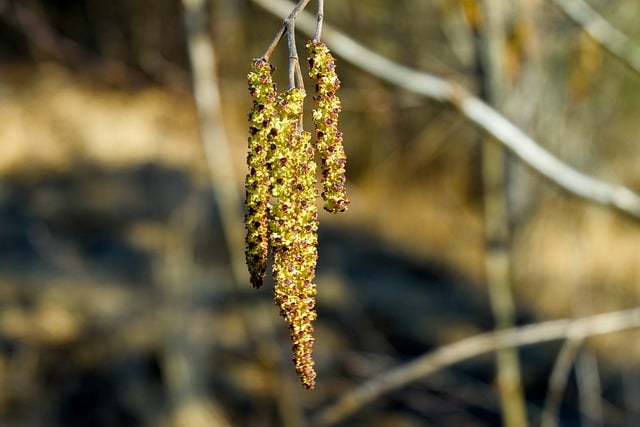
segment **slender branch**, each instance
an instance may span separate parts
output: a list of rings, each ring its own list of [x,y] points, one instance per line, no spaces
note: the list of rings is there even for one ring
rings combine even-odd
[[[561,403],[563,398],[571,368],[574,364],[577,354],[581,347],[584,341],[584,336],[577,336],[575,337],[569,337],[563,345],[555,361],[549,380],[548,389],[545,398],[541,422],[540,427],[557,427],[557,420]]]
[[[402,66],[380,55],[358,43],[349,37],[325,24],[323,30],[323,38],[333,51],[345,60],[378,77],[414,93],[419,94],[440,102],[452,104],[467,119],[492,136],[532,169],[566,191],[590,201],[603,205],[613,207],[640,220],[640,196],[625,187],[607,183],[578,171],[555,157],[501,114],[454,82]],[[284,17],[292,5],[285,0],[252,0],[257,4],[274,14]],[[316,22],[312,15],[302,12],[296,21],[297,28],[310,35],[314,35]]]
[[[595,41],[602,46],[613,55],[634,71],[640,74],[640,46],[623,33],[617,29],[587,3],[583,0],[552,0],[561,10]]]
[[[289,89],[298,88],[304,89],[304,83],[297,50],[295,38],[295,19],[287,19],[286,23],[289,55]]]
[[[585,348],[580,354],[576,361],[575,369],[581,419],[583,426],[604,426],[603,418],[604,407],[602,392],[602,388],[597,360],[595,352]]]
[[[310,0],[300,0],[294,7],[284,20],[283,24],[279,30],[271,43],[263,55],[262,58],[268,61],[275,48],[282,38],[284,34],[288,28],[288,22],[293,22],[297,17],[304,9],[306,7]]]
[[[324,18],[324,0],[318,0],[318,11],[316,15],[316,28],[314,36],[314,40],[316,41],[320,41],[321,37],[322,29]]]
[[[234,280],[239,283],[246,282],[247,276],[244,260],[244,251],[241,243],[242,223],[238,218],[238,209],[241,205],[240,194],[233,165],[231,152],[223,120],[221,96],[217,76],[215,50],[208,33],[204,0],[182,0],[184,11],[184,22],[187,39],[187,44],[193,77],[193,90],[200,127],[200,132],[204,148],[205,159],[209,167],[212,189],[219,206],[226,242],[231,254],[231,264]]]
[[[287,19],[286,24],[287,32],[287,36],[289,55],[289,80],[288,78],[289,85],[289,89],[292,89],[296,87],[296,65],[299,69],[298,57],[296,45],[295,40],[295,21],[293,20]]]
[[[436,350],[381,374],[366,381],[345,394],[336,402],[327,407],[313,418],[310,424],[315,427],[331,426],[351,415],[367,404],[389,392],[455,364],[499,349],[529,345],[578,336],[586,337],[617,332],[640,327],[640,308],[636,308],[579,318],[550,321],[476,335],[458,342],[440,347]]]
[[[267,61],[268,61],[275,48],[282,38],[287,29],[286,24],[283,24],[279,30],[271,43],[268,47],[264,54],[263,53],[262,58]]]

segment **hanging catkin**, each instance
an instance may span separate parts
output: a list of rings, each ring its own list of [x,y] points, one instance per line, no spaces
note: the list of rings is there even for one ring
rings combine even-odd
[[[342,142],[342,133],[338,128],[338,121],[341,110],[341,102],[336,93],[340,87],[340,82],[335,69],[335,60],[326,45],[319,41],[310,40],[306,46],[309,54],[310,76],[315,82],[314,110],[312,116],[317,138],[317,146],[320,156],[321,164],[324,207],[327,211],[335,213],[345,211],[349,202],[346,196],[346,178],[345,173],[346,157]]]
[[[246,196],[245,206],[246,242],[246,257],[252,285],[257,288],[262,286],[266,272],[269,253],[272,257],[275,301],[290,330],[294,365],[304,387],[314,389],[316,375],[312,353],[314,341],[312,322],[316,319],[315,303],[316,287],[314,283],[317,258],[318,230],[318,215],[316,203],[319,196],[316,179],[315,149],[311,134],[302,129],[305,92],[302,87],[294,87],[279,95],[273,80],[274,67],[261,57],[253,61],[248,77],[249,89],[253,101],[249,119],[249,130],[247,164],[249,170],[245,180]],[[338,117],[341,110],[340,101],[336,95],[340,82],[335,72],[335,61],[324,43],[311,40],[307,45],[309,53],[310,74],[315,84],[314,108],[312,114],[316,138],[315,142],[321,163],[324,206],[329,212],[343,212],[349,203],[345,193],[345,154],[342,144],[342,134],[338,129]]]

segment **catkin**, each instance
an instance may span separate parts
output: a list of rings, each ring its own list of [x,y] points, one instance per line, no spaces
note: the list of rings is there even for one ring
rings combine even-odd
[[[270,179],[266,164],[267,151],[273,136],[273,123],[276,111],[277,90],[272,78],[274,67],[262,59],[253,60],[251,71],[248,75],[249,92],[253,98],[252,108],[249,115],[250,133],[248,140],[248,148],[247,163],[249,171],[245,180],[246,197],[245,202],[246,249],[245,254],[249,270],[252,287],[260,288],[266,273],[268,252],[268,204],[270,197]]]
[[[311,135],[301,130],[299,126],[305,92],[301,89],[292,89],[277,99],[278,119],[274,127],[276,135],[267,156],[267,167],[271,173],[273,202],[270,206],[269,225],[271,251],[273,255],[273,270],[275,301],[289,327],[293,345],[293,359],[296,370],[306,388],[314,388],[316,375],[311,354],[314,340],[312,321],[316,319],[315,304],[316,287],[313,282],[317,257],[317,238],[318,222],[315,202],[317,195],[315,176],[314,150],[310,143]]]
[[[320,155],[321,163],[323,191],[321,195],[325,202],[324,209],[335,213],[345,211],[349,203],[346,194],[346,177],[345,173],[346,157],[342,142],[342,133],[338,128],[338,120],[341,109],[341,103],[336,93],[340,86],[340,82],[335,69],[335,60],[327,47],[323,42],[312,40],[307,43],[306,47],[309,54],[309,75],[315,82],[314,110],[312,116],[317,138],[317,149]]]
[[[335,71],[335,61],[327,47],[319,41],[311,41],[307,44],[311,76],[315,83],[314,107],[312,114],[316,134],[316,149],[311,142],[312,135],[301,128],[305,91],[301,88],[294,88],[278,95],[272,76],[274,67],[263,59],[255,59],[248,77],[249,89],[253,102],[249,118],[250,125],[249,148],[247,162],[249,170],[245,182],[246,257],[252,285],[256,288],[262,286],[266,271],[269,252],[272,256],[274,285],[274,300],[289,328],[292,341],[293,362],[304,387],[314,389],[316,376],[312,354],[314,340],[312,323],[317,317],[315,307],[316,285],[313,283],[318,255],[317,251],[318,215],[316,204],[318,196],[315,155],[317,149],[321,163],[324,208],[331,212],[341,212],[347,209],[345,166],[346,158],[338,125],[341,104],[336,92],[341,85]]]

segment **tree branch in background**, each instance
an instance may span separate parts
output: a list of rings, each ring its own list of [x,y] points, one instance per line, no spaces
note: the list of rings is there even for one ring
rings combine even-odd
[[[579,336],[586,337],[612,333],[640,327],[640,308],[636,308],[579,318],[549,321],[477,335],[440,348],[370,379],[346,393],[335,403],[329,406],[312,418],[309,424],[315,427],[325,427],[333,425],[353,414],[365,405],[387,393],[453,365],[499,349],[529,345]]]
[[[625,187],[607,183],[578,171],[555,157],[501,114],[473,95],[459,84],[400,65],[363,46],[325,23],[323,30],[323,38],[333,51],[344,60],[384,80],[409,91],[453,106],[466,118],[492,136],[532,169],[566,191],[584,199],[603,205],[613,207],[640,220],[640,196]],[[266,10],[280,17],[287,16],[291,8],[291,3],[285,0],[252,0]],[[297,28],[310,35],[314,34],[317,20],[310,14],[302,12],[296,20]]]
[[[640,46],[626,35],[617,29],[587,3],[583,0],[550,0],[555,4],[572,20],[595,41],[630,68],[637,73],[640,73]]]
[[[575,369],[577,388],[579,396],[581,421],[582,426],[604,426],[603,417],[603,404],[602,387],[600,379],[600,372],[595,352],[585,347],[578,355],[575,365]]]
[[[499,330],[515,327],[516,304],[513,297],[512,270],[510,216],[511,211],[507,195],[510,183],[507,179],[507,162],[514,161],[500,145],[491,143],[492,136],[485,134],[480,134],[480,149],[484,218],[484,247],[485,277],[495,328]],[[503,63],[506,43],[508,5],[506,0],[486,0],[482,1],[465,2],[468,20],[474,40],[476,63],[476,78],[481,88],[480,95],[487,104],[499,109],[503,105],[506,85]],[[522,381],[521,366],[517,348],[504,348],[496,352],[496,378],[502,411],[502,425],[506,427],[527,427],[527,414]]]
[[[163,337],[161,360],[162,373],[166,386],[168,401],[170,406],[169,427],[232,427],[225,417],[222,409],[213,398],[207,395],[206,386],[200,373],[206,371],[202,368],[212,361],[207,350],[189,331],[191,318],[188,314],[192,308],[195,299],[194,292],[194,235],[202,208],[202,200],[193,189],[184,202],[174,210],[169,221],[169,230],[166,234],[164,256],[157,266],[159,270],[155,281],[164,302],[161,313]]]
[[[548,389],[545,398],[540,427],[557,427],[557,419],[569,376],[570,371],[576,359],[578,353],[584,342],[584,336],[568,336],[559,353],[554,364],[549,380]]]
[[[232,273],[235,281],[246,282],[247,275],[244,264],[244,251],[241,243],[243,226],[239,216],[241,203],[239,187],[236,182],[230,150],[222,119],[222,110],[217,74],[215,52],[207,30],[205,0],[183,0],[188,48],[193,74],[193,89],[200,126],[200,131],[215,198],[218,206],[226,240],[230,253]]]

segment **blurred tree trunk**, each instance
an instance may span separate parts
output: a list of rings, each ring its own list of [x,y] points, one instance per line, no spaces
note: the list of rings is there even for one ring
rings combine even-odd
[[[196,193],[189,196],[183,206],[179,207],[173,215],[167,237],[164,256],[161,265],[157,267],[158,275],[157,280],[164,305],[162,321],[165,332],[162,365],[171,410],[170,417],[171,427],[226,427],[230,426],[218,404],[208,395],[202,372],[207,371],[204,364],[215,364],[208,351],[190,330],[190,319],[196,299],[194,270],[196,269],[194,259],[194,234],[200,215],[203,209]]]
[[[515,326],[515,307],[512,288],[510,247],[511,243],[509,226],[510,222],[507,194],[508,190],[507,169],[508,158],[503,148],[485,136],[481,148],[481,163],[484,205],[485,241],[485,272],[496,329],[505,329]],[[489,0],[481,2],[464,2],[465,11],[472,29],[476,54],[476,71],[480,87],[480,97],[501,111],[506,87],[505,80],[510,70],[506,69],[507,35],[508,16],[511,12],[508,3],[502,0]],[[527,427],[526,407],[521,378],[521,371],[517,348],[506,348],[496,351],[496,371],[503,417],[503,426],[508,427]]]

